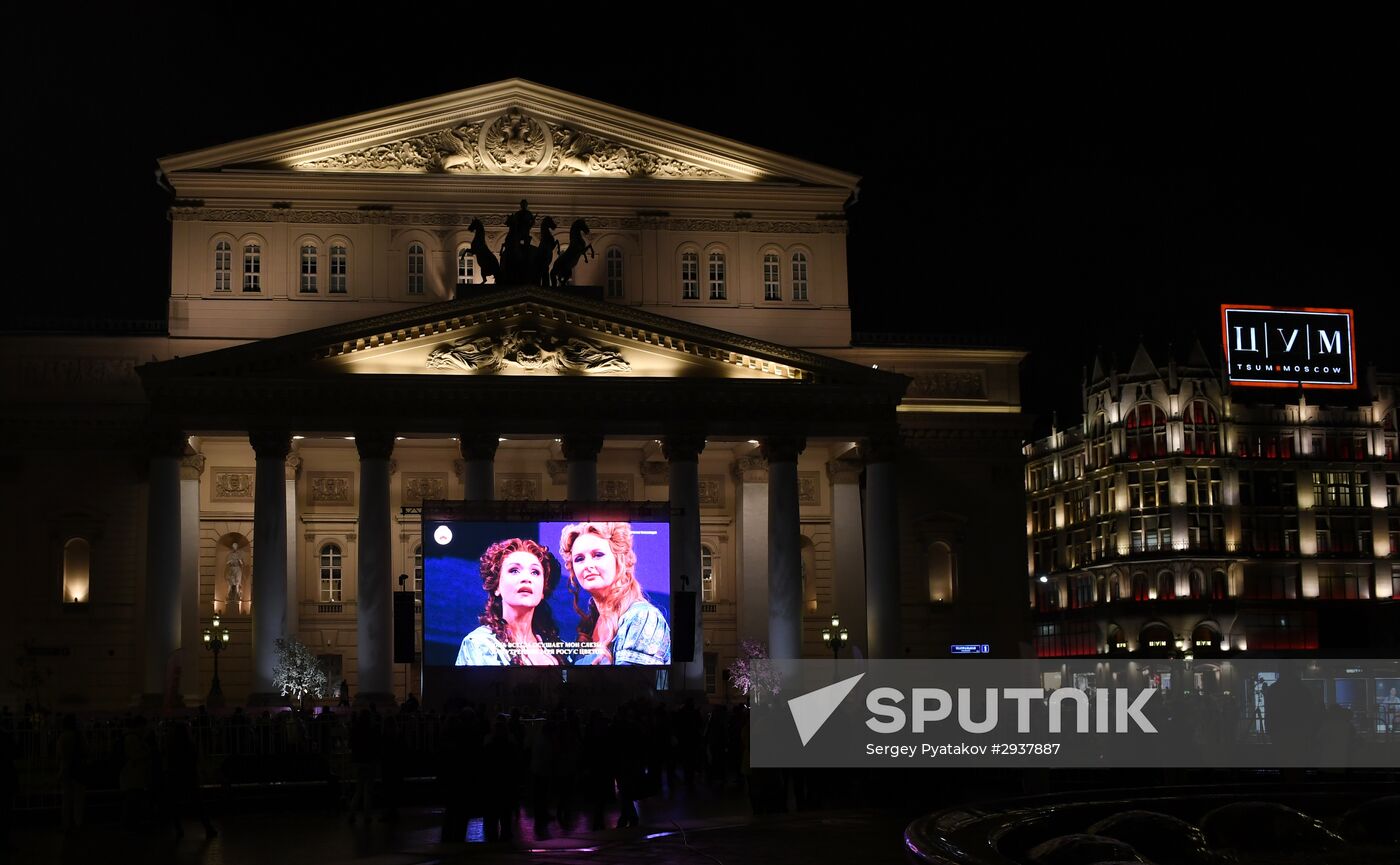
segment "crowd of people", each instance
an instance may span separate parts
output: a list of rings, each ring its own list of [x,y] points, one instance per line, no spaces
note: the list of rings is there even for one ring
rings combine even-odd
[[[193,820],[212,838],[216,831],[202,787],[248,781],[320,781],[329,787],[348,822],[396,819],[410,778],[415,784],[416,802],[442,805],[444,840],[464,840],[471,820],[481,817],[486,840],[508,840],[519,817],[533,821],[536,838],[571,828],[607,829],[615,812],[617,827],[638,826],[637,801],[682,789],[718,792],[744,783],[747,773],[747,710],[633,701],[609,713],[560,708],[545,711],[474,704],[443,711],[424,711],[412,697],[393,710],[243,711],[216,716],[200,708],[185,716],[152,721],[139,715],[79,722],[74,715],[0,711],[0,790],[7,822],[15,806],[48,807],[56,797],[62,831],[75,832],[84,824],[90,793],[119,803],[120,820],[127,826],[182,833]]]

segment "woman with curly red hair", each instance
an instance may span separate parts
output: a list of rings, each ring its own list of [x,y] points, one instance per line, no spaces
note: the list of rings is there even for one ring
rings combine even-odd
[[[670,663],[671,641],[669,626],[660,610],[647,599],[636,577],[636,560],[630,524],[625,522],[586,522],[566,526],[561,532],[560,558],[569,577],[575,610],[580,614],[579,641],[594,644],[594,655],[579,659],[580,664],[660,665]],[[580,592],[588,594],[583,603]]]
[[[456,662],[458,666],[558,665],[561,660],[542,644],[559,642],[558,627],[546,601],[557,583],[548,549],[531,539],[513,538],[496,542],[481,555],[480,571],[487,600],[478,627],[463,639]]]

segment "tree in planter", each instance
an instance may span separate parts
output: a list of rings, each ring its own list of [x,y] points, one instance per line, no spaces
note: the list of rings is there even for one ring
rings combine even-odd
[[[305,710],[305,698],[322,699],[326,696],[329,685],[328,678],[319,658],[306,646],[294,638],[276,639],[277,661],[274,671],[274,683],[282,696],[290,696]]]
[[[781,679],[778,672],[771,663],[756,663],[769,661],[768,646],[763,641],[745,640],[740,643],[740,656],[733,660],[727,670],[734,685],[756,705],[767,695],[777,695],[781,690]]]

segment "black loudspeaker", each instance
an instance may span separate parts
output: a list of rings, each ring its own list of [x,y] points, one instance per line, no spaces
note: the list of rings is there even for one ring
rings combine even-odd
[[[692,662],[694,658],[694,648],[696,624],[696,592],[682,591],[672,595],[672,662]]]
[[[412,663],[415,659],[415,594],[409,591],[394,592],[394,620],[393,663]]]

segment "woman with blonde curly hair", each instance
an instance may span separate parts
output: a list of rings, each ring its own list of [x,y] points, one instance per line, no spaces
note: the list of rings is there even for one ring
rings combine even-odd
[[[463,639],[456,662],[457,666],[558,665],[561,660],[541,644],[559,642],[559,633],[547,600],[557,583],[548,549],[531,539],[514,538],[495,542],[480,558],[480,571],[487,600],[478,627]]]
[[[596,647],[592,656],[580,659],[579,663],[630,665],[660,665],[670,663],[671,641],[669,626],[660,610],[647,599],[636,577],[636,560],[630,524],[625,522],[585,522],[566,526],[561,532],[560,557],[569,578],[575,609],[580,614],[579,641],[593,643]],[[587,601],[582,600],[580,592],[587,593]]]

